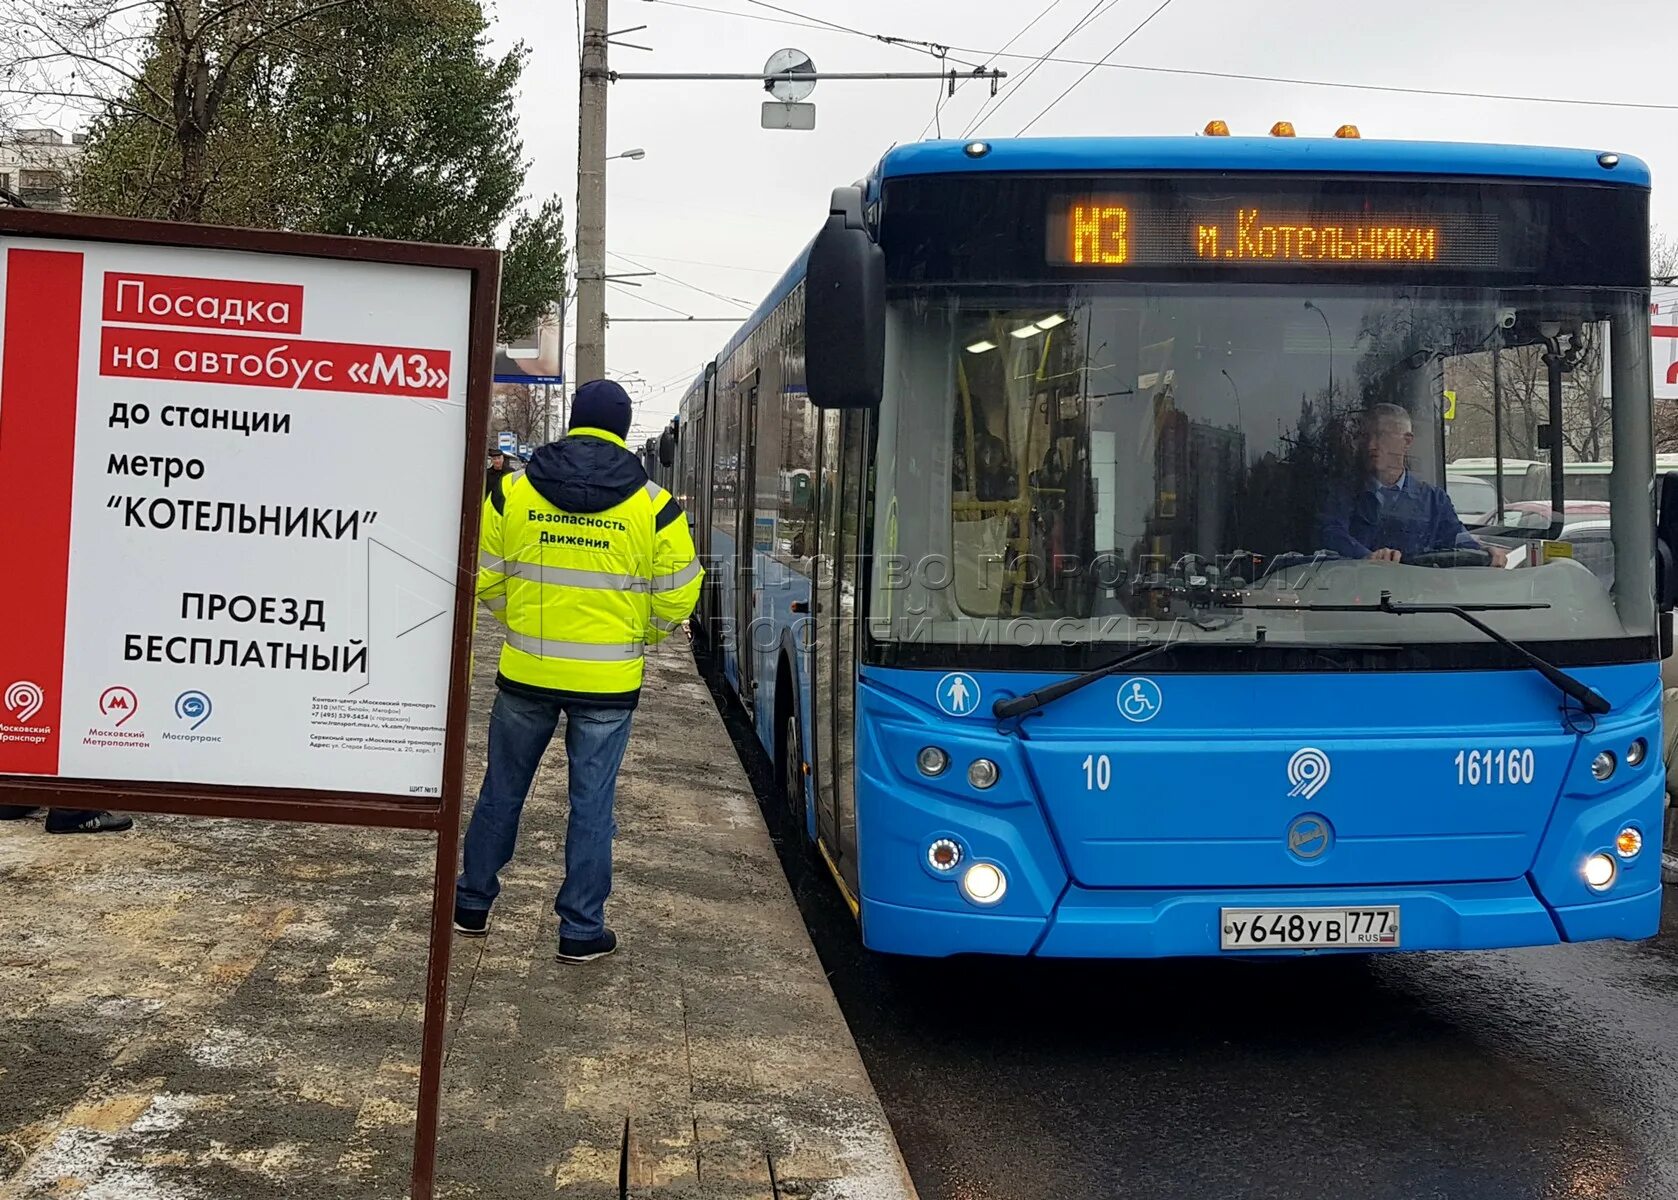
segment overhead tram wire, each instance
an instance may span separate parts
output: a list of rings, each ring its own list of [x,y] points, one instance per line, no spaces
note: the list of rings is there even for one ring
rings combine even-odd
[[[652,272],[660,279],[703,295],[742,307],[748,311],[754,307],[753,303],[739,298],[730,296],[692,284],[669,272]],[[652,271],[651,267],[623,253],[609,250],[608,255],[628,264],[645,270]]]
[[[878,41],[890,45],[896,45],[925,52],[942,61],[947,57],[949,47],[939,43],[918,39],[868,32],[833,22],[815,15],[781,7],[763,0],[744,0],[748,4],[818,23],[833,30]],[[956,59],[954,61],[969,67],[977,67],[982,64]]]
[[[945,57],[940,52],[948,49],[940,44],[923,40],[869,32],[840,24],[819,17],[755,0],[745,1],[799,19],[795,21],[780,17],[768,17],[755,14],[689,3],[684,0],[645,0],[647,2],[722,16],[812,30],[842,33],[867,40],[930,54],[934,57]],[[959,59],[952,59],[964,66],[975,67],[980,64]]]
[[[728,316],[700,316],[658,301],[637,295],[622,285],[608,281],[607,287],[617,289],[616,294],[635,300],[676,315],[667,318],[645,317],[607,317],[608,324],[663,322],[680,323],[684,322],[701,323],[740,323],[746,318],[739,314]]]
[[[645,0],[645,2],[660,4],[666,7],[676,8],[795,28],[822,30],[823,26],[810,22],[801,21],[795,22],[783,19],[683,2],[683,0]]]
[[[1161,0],[1158,6],[1084,73],[1015,133],[1016,137],[1023,136],[1034,124],[1055,107],[1087,79],[1103,63],[1145,28],[1171,4],[1174,0]]]
[[[1005,42],[1001,49],[982,65],[988,68],[993,66],[996,59],[1065,0],[1053,0],[1050,4],[1043,8],[1024,26]],[[928,130],[939,124],[942,108],[947,99],[953,98],[953,93],[947,95],[941,85],[933,117],[922,130],[917,140],[924,140]],[[969,83],[974,81],[970,78],[959,81],[954,89],[958,93]]]
[[[608,286],[616,289],[617,293],[627,298],[635,300],[686,318],[695,318],[696,315],[662,302],[638,295],[622,285],[608,281]]]
[[[1268,75],[1256,73],[1096,61],[1039,54],[997,51],[951,44],[948,49],[955,53],[1077,66],[1095,66],[1101,69],[1292,86],[1350,90],[1418,96],[1668,112],[1678,112],[1678,104],[1564,97],[1377,84]],[[824,31],[826,27],[670,0],[644,1],[722,16]],[[884,37],[891,44],[905,44],[907,39]],[[1007,90],[1009,95],[1018,87],[1017,83]],[[882,40],[872,35],[862,34],[872,40]],[[970,124],[964,136],[973,128]]]
[[[1050,57],[1044,61],[1068,65],[1092,66],[1103,69],[1247,82],[1271,83],[1281,85],[1352,90],[1459,99],[1470,99],[1592,107],[1634,109],[1652,111],[1678,111],[1678,104],[1544,96],[1361,83],[1329,80],[1319,80],[1236,72]],[[1018,53],[998,53],[1001,58],[1030,58],[1034,56]],[[973,48],[951,47],[966,53],[986,53]]]
[[[960,136],[964,139],[976,132],[982,122],[993,116],[1015,96],[1019,94],[1023,87],[1047,62],[1056,61],[1052,56],[1073,37],[1110,11],[1121,0],[1094,0],[1089,9],[1047,50],[1038,56],[1010,55],[1006,57],[1030,57],[1034,59],[999,99],[988,101],[966,126]],[[995,57],[1005,57],[999,52]]]
[[[1054,44],[1037,56],[1030,56],[1033,60],[1010,85],[1000,98],[992,97],[986,100],[964,128],[960,136],[965,139],[978,130],[983,121],[995,113],[1023,88],[1026,83],[1048,62],[1053,54],[1075,35],[1110,9],[1117,0],[1094,0],[1090,7]],[[996,57],[1005,57],[1000,50]]]
[[[720,263],[712,261],[687,259],[668,256],[650,255],[637,251],[634,257],[654,262],[667,262],[778,277],[783,273],[780,269],[755,268],[734,264]]]

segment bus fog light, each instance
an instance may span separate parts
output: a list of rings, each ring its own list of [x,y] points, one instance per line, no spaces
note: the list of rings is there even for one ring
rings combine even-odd
[[[982,790],[988,789],[996,784],[1000,775],[1000,769],[994,761],[984,758],[973,760],[968,769],[967,774],[968,781],[974,788]]]
[[[921,749],[917,757],[917,766],[922,774],[929,777],[936,777],[944,773],[949,764],[948,754],[938,747],[929,746]]]
[[[1637,738],[1628,747],[1625,753],[1625,761],[1630,766],[1635,767],[1641,764],[1646,756],[1647,744],[1644,738]]]
[[[1611,778],[1615,771],[1617,761],[1615,756],[1611,751],[1602,750],[1593,759],[1590,767],[1591,773],[1596,780],[1604,782]]]
[[[1603,891],[1611,886],[1617,873],[1617,868],[1613,859],[1605,853],[1598,852],[1591,855],[1585,860],[1583,871],[1584,879],[1588,886],[1597,891]]]
[[[1001,901],[1006,891],[1006,879],[1000,868],[992,864],[980,862],[969,867],[962,877],[960,886],[966,898],[977,905],[991,905]]]
[[[1622,859],[1631,859],[1639,853],[1643,844],[1643,838],[1641,833],[1637,828],[1629,826],[1620,830],[1616,838],[1615,846],[1618,854]]]
[[[951,839],[937,839],[928,847],[927,854],[928,863],[936,871],[943,873],[954,871],[961,861],[963,856],[960,846]]]

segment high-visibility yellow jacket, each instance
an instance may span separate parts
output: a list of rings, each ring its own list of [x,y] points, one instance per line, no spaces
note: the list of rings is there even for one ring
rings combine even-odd
[[[507,474],[484,504],[477,595],[508,630],[500,657],[498,683],[510,689],[586,700],[606,707],[634,707],[642,681],[645,646],[661,641],[685,621],[695,607],[703,576],[683,511],[671,494],[648,480],[643,465],[621,439],[603,429],[577,428],[561,441],[538,448],[527,469]]]

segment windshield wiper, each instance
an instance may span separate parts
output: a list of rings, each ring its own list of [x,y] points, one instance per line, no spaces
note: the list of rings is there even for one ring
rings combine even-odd
[[[1547,602],[1513,602],[1460,605],[1394,602],[1390,592],[1382,591],[1378,602],[1357,604],[1240,604],[1239,608],[1278,611],[1360,612],[1383,612],[1395,615],[1448,614],[1458,617],[1497,642],[1515,651],[1531,666],[1562,692],[1579,703],[1588,714],[1605,715],[1613,709],[1611,703],[1594,689],[1473,616],[1472,612],[1532,610],[1549,609]]]
[[[992,706],[993,716],[1002,719],[1024,714],[1081,689],[1126,668],[1187,644],[1227,646],[1249,648],[1263,644],[1263,640],[1242,639],[1214,642],[1196,642],[1168,641],[1126,653],[1105,664],[1065,680],[1045,686],[1017,697],[998,699]]]

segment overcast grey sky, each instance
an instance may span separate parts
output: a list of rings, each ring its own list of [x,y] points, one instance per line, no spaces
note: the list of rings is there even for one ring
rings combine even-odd
[[[1239,133],[1265,133],[1278,118],[1292,120],[1301,135],[1328,135],[1343,122],[1356,123],[1366,138],[1427,139],[1577,146],[1638,154],[1655,172],[1655,223],[1678,233],[1678,163],[1678,23],[1668,0],[1602,0],[1586,5],[1548,0],[1410,0],[1348,5],[1342,0],[1284,0],[1259,6],[1227,0],[1172,0],[1110,60],[1119,63],[1372,85],[1622,102],[1644,108],[1482,99],[1097,69],[1031,127],[1031,135],[1190,134],[1217,116]],[[818,226],[832,187],[857,179],[891,144],[921,139],[940,93],[937,82],[821,83],[814,94],[818,128],[810,133],[760,130],[761,84],[624,81],[610,89],[610,149],[645,148],[646,158],[609,164],[608,249],[662,272],[639,289],[609,288],[607,311],[616,317],[673,315],[655,304],[702,316],[745,316]],[[798,19],[747,0],[680,0],[707,13],[667,0],[611,0],[611,28],[650,27],[623,37],[655,51],[613,50],[612,66],[618,70],[757,71],[773,50],[797,46],[826,71],[937,69],[928,54],[823,28],[792,28]],[[1034,57],[1047,51],[1089,12],[1098,17],[1066,41],[1054,56],[1095,61],[1157,10],[1160,0],[1036,0],[1026,4],[989,0],[770,0],[775,6],[865,31],[993,52],[1020,35],[1009,51]],[[524,40],[532,49],[521,105],[532,196],[560,193],[574,210],[578,44],[573,4],[564,0],[499,0],[492,11],[500,41]],[[733,332],[730,324],[618,324],[608,331],[609,374],[638,375],[636,429],[651,432],[668,420],[690,378]],[[995,60],[1011,76],[976,135],[1011,137],[1088,69],[1050,62],[1022,81],[1032,57]],[[989,99],[986,84],[968,84],[941,111],[944,137],[959,136]],[[677,280],[747,302],[744,308],[685,287]],[[644,269],[613,256],[613,272]],[[989,61],[952,48],[951,58]]]

